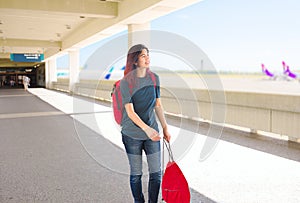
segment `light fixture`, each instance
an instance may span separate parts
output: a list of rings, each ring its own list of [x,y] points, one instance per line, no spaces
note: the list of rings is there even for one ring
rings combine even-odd
[[[71,29],[71,25],[68,24],[64,26],[66,26],[66,29]]]

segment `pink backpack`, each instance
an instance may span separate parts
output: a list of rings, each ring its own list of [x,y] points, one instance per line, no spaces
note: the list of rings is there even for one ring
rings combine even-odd
[[[122,100],[122,96],[120,86],[121,80],[119,80],[115,82],[111,93],[112,99],[112,106],[115,120],[117,124],[121,125],[123,114],[124,106]],[[154,86],[155,88],[156,86],[156,79],[154,74],[152,73],[150,74],[152,82],[153,80]],[[130,94],[132,94],[132,91],[133,87],[129,87],[130,89]]]
[[[111,95],[112,97],[112,104],[114,116],[116,123],[120,125],[122,120],[123,107],[122,102],[122,97],[120,88],[120,84],[121,80],[119,80],[115,82],[113,88]]]

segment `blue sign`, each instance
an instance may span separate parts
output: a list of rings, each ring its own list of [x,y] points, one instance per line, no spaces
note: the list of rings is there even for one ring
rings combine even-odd
[[[16,62],[42,62],[40,61],[44,60],[44,54],[34,53],[29,53],[21,54],[13,53],[15,54],[10,54],[10,60]]]

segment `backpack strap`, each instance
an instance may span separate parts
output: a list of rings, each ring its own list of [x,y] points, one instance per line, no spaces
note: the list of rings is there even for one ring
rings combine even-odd
[[[154,73],[153,72],[149,72],[150,76],[155,88],[156,88],[156,78]]]
[[[131,83],[130,84],[128,83],[129,92],[132,97],[134,85]]]

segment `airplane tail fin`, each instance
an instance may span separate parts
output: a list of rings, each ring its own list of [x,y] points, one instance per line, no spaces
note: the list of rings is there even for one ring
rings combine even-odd
[[[287,71],[287,67],[285,61],[282,61],[283,69],[284,73]]]
[[[265,75],[266,75],[273,78],[274,76],[274,74],[269,71],[265,66],[264,64],[261,64],[263,73],[265,73]]]
[[[295,79],[297,79],[297,75],[294,73],[290,71],[289,66],[287,66],[287,74],[290,78]]]
[[[284,71],[284,75],[285,75],[292,79],[297,79],[298,78],[297,74],[296,74],[291,71],[289,66],[283,61],[282,63],[283,65]]]
[[[114,71],[114,67],[113,65],[105,76],[104,78],[107,80],[109,80],[111,76],[113,69]]]

